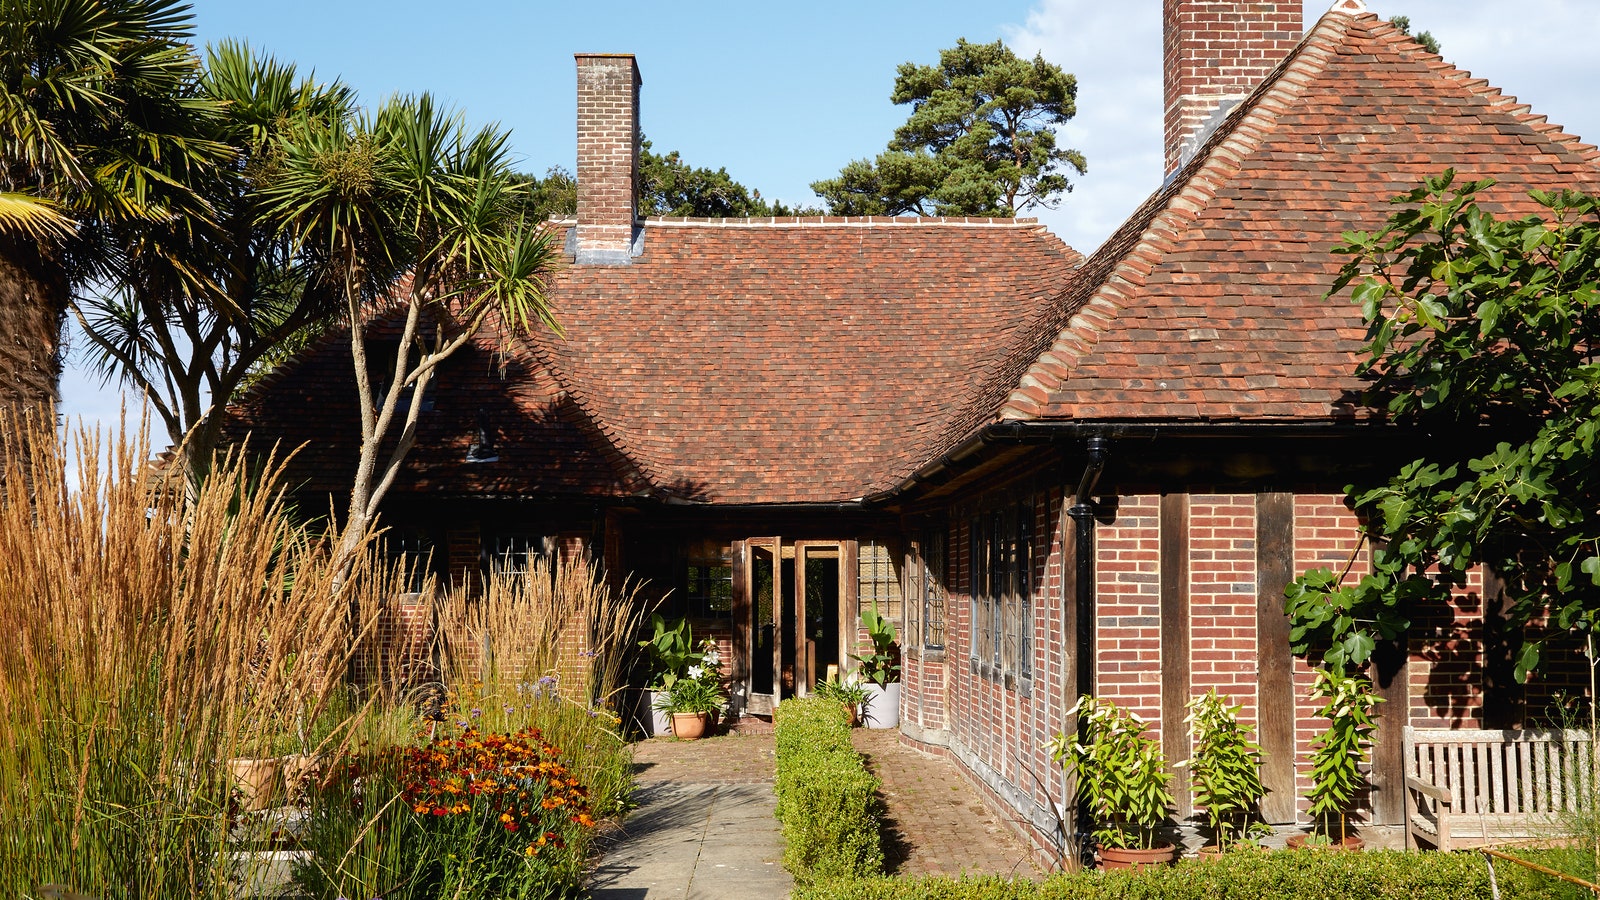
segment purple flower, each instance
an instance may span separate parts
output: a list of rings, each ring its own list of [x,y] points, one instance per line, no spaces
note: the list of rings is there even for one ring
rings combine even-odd
[[[483,711],[479,708],[474,708],[469,712],[473,718],[481,717]]]

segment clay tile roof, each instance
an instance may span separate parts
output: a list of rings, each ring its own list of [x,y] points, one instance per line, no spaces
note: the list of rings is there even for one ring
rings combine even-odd
[[[1351,401],[1364,385],[1353,377],[1364,329],[1348,296],[1322,297],[1343,260],[1328,253],[1346,230],[1377,230],[1393,210],[1388,199],[1453,166],[1461,179],[1494,178],[1499,184],[1482,196],[1488,209],[1521,215],[1535,211],[1526,191],[1567,187],[1600,192],[1600,154],[1510,98],[1440,59],[1371,14],[1353,16],[1335,12],[1325,15],[1284,63],[1219,125],[1191,162],[1154,195],[1089,259],[1032,330],[1019,333],[975,398],[919,453],[923,464],[987,423],[1005,419],[1168,422],[1330,421],[1363,415]]]
[[[945,424],[979,385],[998,356],[1083,259],[1032,220],[830,217],[750,220],[647,220],[642,254],[628,266],[570,266],[557,275],[551,290],[567,339],[541,338],[538,351],[562,386],[658,493],[682,501],[756,504],[843,501],[860,498],[889,483],[905,450]]]
[[[729,220],[648,219],[641,254],[626,266],[565,266],[553,277],[549,293],[565,339],[542,332],[499,359],[492,325],[442,370],[431,410],[421,417],[418,442],[393,493],[426,492],[431,496],[654,496],[671,501],[761,504],[850,501],[891,485],[907,449],[942,428],[985,379],[1002,352],[1058,291],[1082,257],[1033,220],[830,217]],[[358,444],[348,340],[333,334],[252,390],[232,410],[234,435],[249,428],[295,447],[306,442],[296,469],[308,489],[347,490]],[[478,409],[485,409],[498,436],[499,462],[466,464]]]

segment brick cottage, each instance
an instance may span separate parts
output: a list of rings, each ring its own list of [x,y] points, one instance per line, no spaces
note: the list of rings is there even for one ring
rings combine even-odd
[[[1342,485],[1386,472],[1432,441],[1484,442],[1488,435],[1427,433],[1382,422],[1358,402],[1363,383],[1354,376],[1364,330],[1348,298],[1323,298],[1341,262],[1328,252],[1345,230],[1378,228],[1392,211],[1388,199],[1446,168],[1497,180],[1484,205],[1504,213],[1531,212],[1530,188],[1600,189],[1600,154],[1424,48],[1353,0],[1342,0],[1305,33],[1297,1],[1166,0],[1166,181],[1088,258],[1027,219],[832,218],[683,219],[636,216],[639,72],[631,55],[578,55],[578,216],[561,222],[569,260],[550,287],[566,340],[538,333],[497,358],[490,335],[447,364],[384,516],[406,548],[430,551],[440,574],[459,579],[561,548],[600,556],[610,571],[646,578],[668,609],[727,641],[739,714],[761,717],[860,650],[859,611],[876,606],[899,624],[904,661],[903,740],[952,756],[1049,860],[1063,847],[1064,775],[1041,748],[1085,691],[1124,703],[1154,723],[1171,761],[1188,757],[1183,702],[1213,686],[1231,696],[1260,730],[1271,823],[1305,822],[1306,752],[1320,726],[1308,697],[1309,668],[1289,655],[1283,586],[1308,567],[1363,565]],[[1365,818],[1378,826],[1402,821],[1400,726],[1507,727],[1540,710],[1560,671],[1532,687],[1510,682],[1508,636],[1493,577],[1482,576],[1452,606],[1418,611],[1405,643],[1381,653],[1374,675],[1385,697]],[[296,472],[308,494],[346,489],[358,439],[347,347],[332,338],[275,372],[233,409],[239,427],[305,447]],[[468,461],[480,431],[493,438],[495,461]],[[1178,817],[1196,812],[1179,789]]]

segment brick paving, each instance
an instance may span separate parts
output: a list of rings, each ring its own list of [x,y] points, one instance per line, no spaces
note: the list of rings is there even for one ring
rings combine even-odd
[[[887,873],[894,875],[930,875],[990,874],[1031,877],[1038,873],[1020,839],[991,809],[952,761],[914,750],[899,741],[897,730],[855,729],[852,733],[853,745],[868,758],[869,768],[880,778],[886,809],[884,840]],[[664,737],[634,744],[635,776],[641,787],[665,783],[769,784],[774,778],[775,746],[772,734],[727,734],[698,741],[678,741]]]
[[[868,757],[869,767],[882,783],[882,793],[887,807],[884,834],[887,873],[895,876],[985,874],[1032,878],[1039,873],[1021,839],[1002,821],[952,761],[912,749],[898,740],[898,731],[858,729],[852,732],[853,746]]]

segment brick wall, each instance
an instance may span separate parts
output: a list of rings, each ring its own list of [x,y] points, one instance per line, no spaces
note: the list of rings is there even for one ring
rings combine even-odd
[[[944,745],[1033,840],[1042,857],[1050,856],[1054,842],[1045,810],[1066,800],[1064,775],[1045,755],[1041,746],[1062,726],[1071,698],[1063,695],[1076,654],[1063,605],[1071,602],[1071,523],[1064,524],[1062,491],[1036,492],[1033,680],[1025,688],[976,671],[971,662],[970,520],[984,502],[951,513],[947,581],[950,596],[947,663],[919,666],[908,675],[906,707],[915,739]],[[1189,697],[1213,686],[1243,707],[1243,719],[1256,723],[1261,681],[1260,615],[1270,614],[1279,586],[1257,583],[1268,561],[1263,546],[1291,547],[1293,573],[1323,566],[1359,579],[1370,567],[1369,552],[1358,544],[1357,519],[1338,493],[1307,488],[1286,499],[1288,507],[1265,507],[1264,495],[1192,488],[1185,495],[1179,536],[1189,571],[1182,587],[1188,612],[1190,670],[1183,680]],[[1095,536],[1097,692],[1149,719],[1155,732],[1182,722],[1182,710],[1163,710],[1162,546],[1162,496],[1153,490],[1135,489],[1104,505]],[[1409,662],[1390,724],[1477,726],[1481,720],[1483,668],[1477,642],[1482,634],[1482,581],[1475,576],[1454,602],[1421,616],[1411,636]],[[1310,697],[1311,665],[1295,659],[1290,669],[1294,730],[1282,738],[1293,755],[1293,808],[1299,821],[1306,821],[1310,742],[1326,727]],[[1291,534],[1274,546],[1257,530],[1269,521],[1287,524]],[[1568,663],[1552,667],[1548,682],[1569,686],[1581,675]]]
[[[1152,736],[1159,736],[1161,715],[1161,653],[1159,579],[1159,494],[1145,494],[1119,498],[1114,522],[1098,526],[1095,537],[1096,605],[1096,690],[1102,699],[1110,699],[1152,722]]]
[[[1223,101],[1243,99],[1296,45],[1305,31],[1301,0],[1164,0],[1164,147],[1167,173],[1178,169],[1185,142],[1202,126]]]
[[[1243,706],[1241,721],[1256,722],[1258,650],[1256,628],[1256,514],[1254,494],[1191,494],[1190,499],[1188,552],[1189,556],[1191,628],[1191,696],[1213,688]]]

